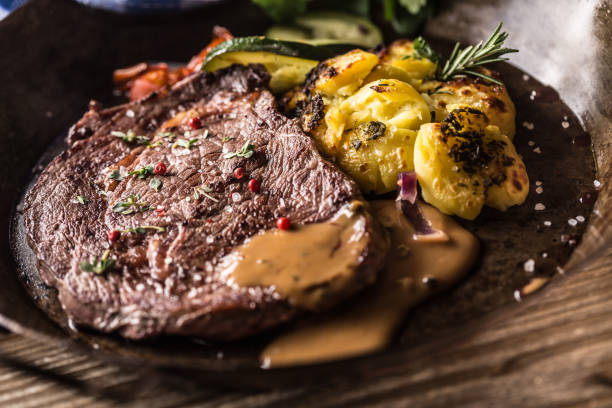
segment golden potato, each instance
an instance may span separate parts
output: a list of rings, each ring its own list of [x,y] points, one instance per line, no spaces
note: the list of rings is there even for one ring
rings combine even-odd
[[[430,123],[421,127],[417,136],[414,153],[414,164],[424,199],[445,213],[454,214],[467,219],[473,219],[478,215],[485,204],[504,211],[511,206],[523,203],[528,193],[529,183],[525,167],[509,138],[500,133],[499,127],[488,125],[489,121],[485,114],[472,108],[462,108],[452,111],[442,123]]]
[[[330,106],[325,115],[323,127],[312,133],[321,149],[327,154],[336,158],[336,163],[357,181],[360,186],[365,192],[383,193],[396,189],[397,172],[413,170],[413,148],[417,130],[421,125],[430,121],[431,117],[428,105],[417,91],[409,84],[395,79],[382,79],[366,84],[353,95],[335,105]],[[319,130],[325,129],[324,133]]]
[[[452,110],[462,107],[471,107],[485,113],[491,124],[499,127],[501,132],[512,140],[515,133],[515,120],[516,114],[515,107],[505,87],[478,79],[467,77],[444,82],[436,81],[426,81],[419,87],[420,91],[429,95],[425,97],[435,114],[434,121],[439,122],[446,118]]]
[[[433,77],[436,70],[436,63],[426,58],[423,58],[417,55],[414,50],[414,42],[406,39],[400,39],[389,45],[380,55],[380,61],[382,65],[389,65],[402,70],[409,76],[411,84],[416,86],[422,79]]]
[[[353,93],[361,84],[363,80],[378,63],[379,59],[377,55],[357,49],[330,59],[323,62],[318,69],[318,77],[314,84],[314,91],[322,94],[326,96],[349,95]]]

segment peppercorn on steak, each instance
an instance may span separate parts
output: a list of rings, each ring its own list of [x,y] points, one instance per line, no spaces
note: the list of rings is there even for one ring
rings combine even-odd
[[[105,110],[92,107],[69,133],[69,148],[50,163],[26,197],[23,213],[29,242],[37,255],[44,282],[58,289],[60,302],[73,322],[138,340],[163,334],[192,335],[223,340],[240,338],[286,322],[306,310],[319,310],[330,306],[373,282],[387,252],[386,238],[370,216],[356,184],[319,155],[312,141],[295,122],[277,113],[273,96],[266,89],[270,77],[262,66],[234,66],[213,73],[196,72],[175,85],[138,101]],[[272,285],[241,285],[221,268],[230,256],[251,237],[264,237],[269,230],[281,231],[292,225],[322,224],[348,225],[337,239],[331,234],[333,247],[344,255],[342,273],[332,274],[303,288],[309,302],[301,304]],[[351,250],[342,253],[343,244]]]

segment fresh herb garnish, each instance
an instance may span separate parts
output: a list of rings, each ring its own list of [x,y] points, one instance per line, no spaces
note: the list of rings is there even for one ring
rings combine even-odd
[[[414,55],[411,56],[418,59],[424,59],[422,58],[428,59],[433,62],[437,64],[441,59],[438,53],[432,49],[430,45],[426,41],[423,37],[419,36],[414,41],[413,45],[414,51]]]
[[[122,181],[124,177],[121,174],[120,170],[118,169],[114,170],[108,175],[108,178],[114,180],[118,181]]]
[[[136,175],[138,179],[144,179],[150,175],[153,174],[154,169],[154,165],[150,164],[149,165],[141,167],[135,170],[128,173],[128,175]]]
[[[149,230],[154,230],[158,232],[165,232],[166,230],[164,227],[148,225],[143,225],[145,226],[132,227],[126,228],[122,230],[120,230],[120,232],[127,233],[131,233],[144,234]]]
[[[80,269],[85,272],[92,273],[100,275],[109,270],[115,268],[115,259],[109,259],[110,250],[106,250],[101,258],[95,257],[94,259],[90,259],[90,262],[84,262],[80,263]]]
[[[199,199],[199,194],[200,194],[206,197],[215,202],[219,202],[220,201],[209,194],[208,193],[212,192],[212,190],[209,186],[203,185],[195,188],[194,199]]]
[[[161,188],[163,183],[162,182],[159,178],[152,178],[149,183],[149,187],[153,189],[154,191],[159,192]]]
[[[254,152],[254,145],[249,141],[247,141],[238,152],[230,152],[226,153],[223,157],[226,159],[230,159],[234,157],[240,157],[247,158],[247,159],[253,156]]]
[[[460,44],[457,42],[449,58],[443,63],[442,59],[433,52],[427,42],[421,38],[415,40],[415,52],[431,60],[437,64],[435,77],[441,81],[446,81],[452,78],[462,77],[468,75],[479,77],[499,85],[503,85],[503,83],[489,75],[476,71],[480,67],[492,63],[507,61],[509,58],[502,58],[502,55],[519,51],[515,49],[502,48],[504,41],[508,38],[508,33],[500,31],[503,23],[500,23],[491,35],[485,42],[481,41],[475,45],[471,45],[463,49],[460,49]]]
[[[224,136],[222,139],[222,143],[225,143],[230,140],[234,139],[234,137],[230,136]]]
[[[162,132],[158,134],[158,136],[165,139],[169,139],[172,140],[176,138],[176,136],[174,133],[168,132]]]
[[[209,131],[207,130],[206,129],[202,135],[202,137],[203,139],[207,139],[209,135]]]
[[[163,145],[163,142],[161,141],[157,141],[148,145],[148,148],[153,148]]]
[[[111,135],[120,138],[127,143],[132,143],[136,142],[137,144],[144,145],[148,145],[150,142],[150,138],[146,136],[138,135],[137,136],[133,130],[128,130],[127,132],[115,131],[111,131]]]
[[[125,215],[133,214],[134,213],[148,211],[150,208],[148,204],[143,202],[138,201],[140,196],[131,194],[125,201],[119,202],[112,207],[112,211]]]
[[[89,203],[89,199],[86,197],[82,195],[77,195],[79,196],[76,196],[75,202],[80,204],[84,205],[88,203]]]
[[[194,138],[190,140],[182,139],[177,140],[174,144],[172,148],[181,147],[187,149],[191,149],[191,148],[198,140],[198,138]]]

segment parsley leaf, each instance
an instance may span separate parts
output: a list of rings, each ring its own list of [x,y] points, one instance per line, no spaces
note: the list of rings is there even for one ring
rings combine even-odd
[[[209,186],[203,185],[195,188],[194,199],[198,200],[200,194],[206,197],[214,202],[219,202],[219,200],[215,198],[211,195],[208,193],[212,192],[212,190]]]

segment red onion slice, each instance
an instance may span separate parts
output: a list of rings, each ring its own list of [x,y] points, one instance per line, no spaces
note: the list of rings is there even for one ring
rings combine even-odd
[[[415,172],[403,172],[398,174],[398,180],[399,192],[396,200],[398,207],[407,219],[413,226],[415,230],[414,239],[437,241],[444,241],[448,240],[448,236],[442,231],[434,228],[429,220],[424,216],[418,204],[417,197],[417,176]]]

